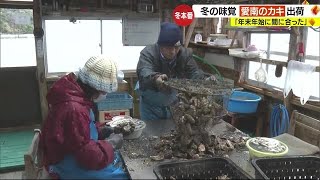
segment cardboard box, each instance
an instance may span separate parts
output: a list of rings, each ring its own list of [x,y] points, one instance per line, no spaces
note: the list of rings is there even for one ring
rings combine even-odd
[[[117,110],[103,111],[99,111],[99,122],[106,122],[112,120],[113,117],[121,115],[126,115],[130,116],[130,110],[128,109],[124,109],[126,110]]]

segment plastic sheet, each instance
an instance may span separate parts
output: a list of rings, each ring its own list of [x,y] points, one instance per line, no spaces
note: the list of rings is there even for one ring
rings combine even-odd
[[[312,73],[316,71],[315,70],[316,66],[293,60],[288,61],[287,73],[283,92],[284,93],[284,97],[287,97],[291,89],[292,89],[294,95],[300,97],[300,101],[303,106],[307,101],[308,101],[311,94],[311,90],[312,82],[311,83],[312,77]]]
[[[260,60],[260,67],[255,73],[255,79],[260,82],[266,83],[267,81],[267,72],[263,69],[262,64],[262,60]]]

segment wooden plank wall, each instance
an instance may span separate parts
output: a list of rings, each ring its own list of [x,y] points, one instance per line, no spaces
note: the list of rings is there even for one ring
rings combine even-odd
[[[30,126],[41,122],[41,112],[40,103],[39,92],[36,75],[36,67],[16,67],[12,68],[0,68],[0,128],[6,128],[24,126]]]

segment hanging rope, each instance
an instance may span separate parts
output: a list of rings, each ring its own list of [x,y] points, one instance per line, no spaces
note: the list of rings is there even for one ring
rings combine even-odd
[[[285,106],[281,104],[279,104],[274,106],[273,105],[272,112],[270,122],[270,136],[273,137],[280,135],[287,132],[289,127],[289,117],[288,112]]]

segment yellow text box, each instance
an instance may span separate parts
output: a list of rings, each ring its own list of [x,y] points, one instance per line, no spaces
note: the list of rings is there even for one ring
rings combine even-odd
[[[320,26],[320,18],[297,18],[293,17],[288,18],[282,17],[273,17],[263,18],[254,17],[250,18],[246,17],[247,18],[230,18],[230,26],[240,27],[243,26]]]

